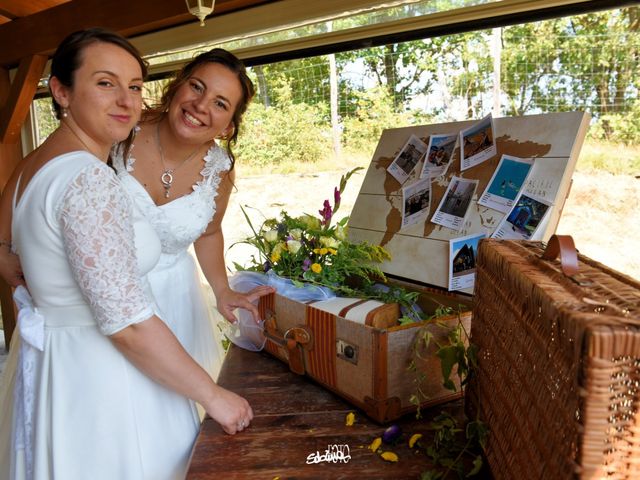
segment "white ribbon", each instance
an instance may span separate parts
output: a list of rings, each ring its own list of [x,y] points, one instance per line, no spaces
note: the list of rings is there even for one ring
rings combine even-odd
[[[15,291],[13,297],[18,307],[18,312],[17,325],[22,341],[28,344],[39,351],[43,351],[44,345],[44,318],[33,305],[33,301],[27,290],[22,286],[18,286]]]
[[[34,419],[36,376],[35,370],[38,354],[44,350],[44,318],[37,310],[29,293],[23,286],[18,286],[15,291],[13,296],[18,308],[17,326],[21,340],[18,363],[18,369],[16,377],[16,386],[14,392],[15,413],[14,424],[14,443],[17,449],[24,449],[27,479],[33,479],[33,447],[35,431],[33,423]]]

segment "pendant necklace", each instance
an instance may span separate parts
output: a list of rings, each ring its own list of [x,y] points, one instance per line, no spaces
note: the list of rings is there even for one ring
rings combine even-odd
[[[158,121],[156,131],[156,142],[159,153],[163,171],[161,175],[160,180],[165,191],[164,195],[165,199],[170,197],[170,191],[174,179],[173,175],[177,170],[194,157],[196,153],[201,149],[198,147],[184,160],[177,166],[170,169],[165,166],[164,154],[160,140],[160,123]]]

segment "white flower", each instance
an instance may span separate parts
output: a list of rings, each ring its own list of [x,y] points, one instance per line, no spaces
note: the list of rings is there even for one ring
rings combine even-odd
[[[303,230],[295,228],[297,229],[293,229],[289,232],[291,236],[294,240],[300,240],[302,236],[302,231]]]
[[[339,240],[344,240],[346,237],[346,228],[339,225],[337,225],[335,229],[335,237]]]
[[[302,246],[301,242],[300,242],[296,240],[288,240],[287,243],[287,247],[289,251],[293,254],[296,254]]]
[[[317,218],[307,214],[304,215],[298,218],[298,220],[304,223],[307,227],[311,229],[316,230],[320,229],[320,219]]]
[[[274,242],[278,239],[278,234],[277,230],[271,230],[264,232],[263,237],[264,235],[264,239],[268,242]]]
[[[330,237],[323,236],[319,238],[321,245],[322,245],[328,248],[337,248],[340,244],[340,242],[334,238]]]

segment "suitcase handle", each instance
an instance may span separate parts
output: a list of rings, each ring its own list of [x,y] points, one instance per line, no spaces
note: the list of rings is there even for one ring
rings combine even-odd
[[[547,260],[553,260],[560,256],[561,269],[566,276],[571,277],[578,273],[578,257],[574,242],[571,236],[565,235],[557,235],[553,234],[549,240],[541,258]]]

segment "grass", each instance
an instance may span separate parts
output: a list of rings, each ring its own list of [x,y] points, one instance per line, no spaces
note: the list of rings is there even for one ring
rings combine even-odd
[[[622,145],[587,139],[582,147],[575,170],[585,173],[598,173],[605,172],[617,175],[627,175],[640,177],[640,145]],[[262,166],[257,166],[239,159],[239,164],[242,176],[250,176],[272,174],[294,174],[307,175],[320,172],[340,170],[346,171],[358,166],[365,167],[369,165],[375,149],[375,145],[370,152],[350,152],[345,149],[338,163],[331,155],[318,162],[312,163],[300,162],[293,158],[284,160],[276,165]]]
[[[592,173],[607,172],[616,175],[623,175],[640,176],[640,145],[628,145],[615,144],[587,139],[582,149],[576,166],[576,170],[586,173]]]

